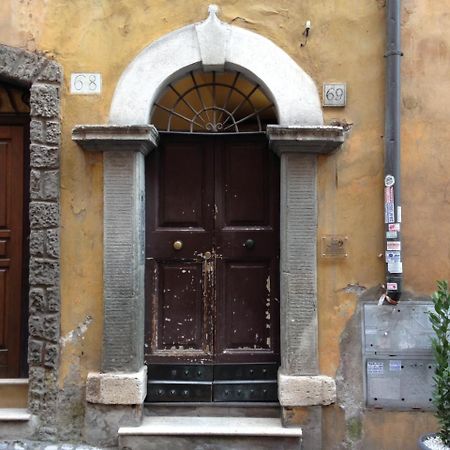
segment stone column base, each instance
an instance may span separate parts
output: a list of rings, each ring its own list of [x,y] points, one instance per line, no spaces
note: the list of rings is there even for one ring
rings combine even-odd
[[[282,406],[291,407],[325,405],[335,403],[336,399],[336,387],[335,380],[330,377],[322,375],[314,376],[301,376],[285,375],[279,372],[278,375],[278,387],[279,401]]]
[[[119,405],[138,405],[143,403],[147,393],[147,367],[143,366],[138,372],[129,373],[117,372],[109,372],[105,373],[93,372],[89,373],[87,378],[86,393],[86,398],[87,402],[96,404]]]

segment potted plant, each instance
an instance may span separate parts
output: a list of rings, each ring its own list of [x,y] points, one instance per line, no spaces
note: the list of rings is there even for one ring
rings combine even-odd
[[[432,339],[432,347],[436,365],[433,379],[435,383],[433,394],[433,404],[436,409],[435,414],[438,420],[441,430],[437,433],[422,436],[419,441],[419,447],[424,450],[443,450],[450,449],[450,339],[450,295],[448,281],[437,281],[437,290],[432,296],[434,308],[429,314],[429,318],[435,335]]]

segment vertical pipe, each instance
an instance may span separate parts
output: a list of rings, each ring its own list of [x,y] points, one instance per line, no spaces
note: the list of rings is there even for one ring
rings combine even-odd
[[[386,300],[390,303],[396,303],[401,297],[403,281],[401,230],[401,172],[400,149],[400,112],[401,102],[400,67],[401,63],[400,30],[400,14],[401,0],[387,0],[387,41],[385,57],[386,61],[386,91],[385,114],[385,166],[384,193],[386,244]]]

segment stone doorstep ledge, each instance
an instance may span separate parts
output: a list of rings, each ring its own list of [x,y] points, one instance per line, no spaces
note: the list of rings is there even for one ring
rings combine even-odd
[[[278,381],[279,401],[281,406],[292,407],[310,406],[325,405],[329,405],[336,402],[336,384],[334,379],[330,377],[322,375],[314,376],[299,376],[285,375],[279,372],[278,375]]]
[[[287,428],[283,427],[279,418],[228,417],[224,417],[158,416],[152,416],[148,417],[144,417],[142,425],[135,427],[121,427],[118,432],[119,436],[212,436],[260,436],[283,437],[302,437],[302,429],[299,427],[291,427]]]
[[[0,422],[7,422],[26,421],[30,420],[31,416],[27,409],[21,408],[0,408]]]
[[[85,151],[140,151],[145,155],[157,146],[159,137],[157,130],[153,125],[129,125],[125,126],[117,125],[79,125],[72,129],[72,140],[79,144]]]
[[[131,405],[142,404],[147,394],[147,367],[143,366],[138,372],[131,373],[115,372],[102,373],[96,372],[92,372],[88,374],[86,388],[86,400],[91,403],[99,404],[120,405]]]
[[[297,153],[322,154],[327,154],[331,153],[340,147],[344,142],[348,131],[342,126],[291,126],[267,125],[267,134],[269,140],[269,144],[273,151],[279,155],[284,152]]]
[[[26,385],[30,384],[28,378],[2,378],[4,379],[0,379],[0,387],[5,386],[16,386]]]

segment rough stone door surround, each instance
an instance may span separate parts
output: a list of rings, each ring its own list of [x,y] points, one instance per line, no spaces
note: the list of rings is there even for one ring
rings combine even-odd
[[[281,367],[279,373],[279,396],[281,405],[285,407],[330,404],[335,400],[335,384],[332,378],[319,375],[317,340],[316,235],[317,222],[316,191],[317,154],[329,153],[344,142],[344,130],[340,127],[324,126],[318,93],[314,82],[286,53],[269,40],[252,32],[218,21],[216,6],[209,7],[209,16],[204,22],[190,25],[167,35],[145,48],[130,64],[120,78],[112,101],[109,125],[80,125],[73,130],[73,139],[86,150],[104,151],[104,340],[102,372],[89,374],[87,388],[87,401],[93,404],[129,405],[142,403],[146,393],[146,379],[143,359],[144,263],[144,155],[157,145],[157,131],[150,124],[151,108],[159,93],[168,82],[195,68],[206,70],[237,69],[261,84],[277,106],[279,124],[268,126],[267,133],[271,148],[281,157],[281,325]],[[118,388],[127,395],[117,395]]]
[[[60,322],[60,290],[59,286],[60,264],[60,239],[59,235],[60,217],[59,169],[60,157],[60,87],[62,80],[61,69],[57,63],[41,55],[0,44],[0,79],[12,83],[30,88],[30,191],[29,214],[30,233],[29,238],[29,332],[28,354],[29,374],[29,410],[33,416],[31,433],[36,431],[38,439],[50,439],[57,434],[56,421],[57,411]]]

